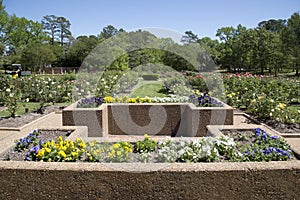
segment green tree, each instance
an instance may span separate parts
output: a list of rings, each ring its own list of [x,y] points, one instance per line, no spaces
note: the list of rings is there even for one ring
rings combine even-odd
[[[58,34],[57,32],[59,39],[61,47],[62,46],[69,42],[72,36],[70,29],[71,24],[70,21],[63,17],[57,17],[56,21],[58,29]]]
[[[234,57],[233,43],[233,39],[235,35],[235,29],[232,27],[223,27],[219,29],[218,28],[216,35],[219,38],[221,42],[219,46],[218,45],[218,50],[220,53],[220,64],[222,68],[227,68],[228,70],[232,70],[230,69],[233,68],[235,69],[234,64],[234,60],[233,55]]]
[[[69,66],[81,66],[81,65],[84,60],[89,54],[99,43],[99,41],[97,37],[93,35],[92,35],[88,37],[86,36],[80,36],[76,38],[76,39],[72,44],[69,49],[66,58],[67,56],[66,65]]]
[[[185,35],[182,36],[181,41],[184,45],[191,44],[189,43],[194,43],[198,42],[199,39],[198,36],[191,31],[187,31],[186,30]]]
[[[220,54],[218,50],[219,43],[218,40],[213,40],[209,37],[204,37],[200,39],[199,38],[198,42],[201,46],[203,48],[207,51],[214,61],[214,62],[218,64],[220,62],[219,59]]]
[[[54,45],[56,38],[57,33],[59,33],[59,28],[57,23],[57,19],[58,17],[54,15],[48,15],[44,16],[41,23],[42,23],[44,30],[48,35],[50,38],[50,42],[53,46]]]
[[[59,42],[61,46],[64,46],[64,44],[68,43],[72,35],[70,29],[71,24],[69,20],[68,20],[64,17],[60,17],[53,15],[47,15],[43,17],[42,23],[44,30],[50,38],[50,42],[53,46],[55,43],[55,42]]]
[[[282,49],[282,45],[279,34],[277,33],[271,32],[262,27],[258,27],[256,28],[251,30],[252,35],[251,39],[252,49],[251,56],[252,54],[252,62],[256,67],[260,69],[262,75],[263,74],[265,69],[269,69],[269,73],[271,73],[271,69],[275,69],[276,75],[278,70],[279,66],[283,61],[281,60],[283,59],[281,53]]]
[[[281,19],[276,20],[274,19],[269,19],[271,20],[263,21],[259,22],[258,26],[261,27],[265,28],[268,31],[278,33],[286,26],[286,22],[288,21]]]
[[[0,53],[2,62],[4,62],[3,59],[5,58],[3,58],[6,47],[5,45],[7,41],[7,30],[6,32],[8,21],[9,16],[8,14],[5,10],[5,7],[3,6],[3,2],[4,1],[0,0]]]
[[[299,75],[300,63],[300,17],[299,13],[294,13],[288,20],[286,29],[283,32],[283,40],[286,50],[287,53],[289,53],[291,61],[295,70],[296,70],[296,75]]]
[[[35,72],[42,70],[56,60],[56,57],[52,50],[51,45],[49,44],[45,44],[33,42],[28,45],[27,46],[22,55],[22,63],[25,65],[29,66],[29,69],[33,70]]]
[[[118,30],[118,29],[111,25],[107,25],[109,26],[104,27],[99,36],[100,39],[107,39],[111,37],[120,33],[121,32],[125,32],[123,28],[122,30],[122,28]]]

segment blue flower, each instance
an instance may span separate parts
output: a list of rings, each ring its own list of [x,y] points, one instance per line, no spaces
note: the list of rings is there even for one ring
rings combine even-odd
[[[274,135],[269,137],[272,139],[274,139],[276,140],[280,137]]]
[[[259,128],[255,128],[254,130],[257,138],[258,137],[261,135],[261,129]]]
[[[266,132],[264,130],[262,133],[262,140],[266,140],[267,136]]]
[[[40,146],[34,146],[30,148],[29,152],[33,152],[37,154],[40,148],[38,147]]]

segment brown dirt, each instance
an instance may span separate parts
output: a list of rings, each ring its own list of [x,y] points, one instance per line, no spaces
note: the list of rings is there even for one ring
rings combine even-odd
[[[44,110],[43,114],[38,113],[38,111],[36,111],[12,118],[13,117],[0,117],[0,127],[21,127],[35,120],[52,112],[56,112],[61,110],[65,107],[62,107],[58,106],[52,105],[44,108]]]
[[[263,123],[269,126],[275,130],[281,133],[300,133],[300,124],[298,123],[291,124],[285,123],[281,123],[274,120],[269,120],[271,119],[264,120],[258,119],[254,116],[249,113],[247,113],[250,117],[260,123]],[[235,109],[234,112],[235,113],[242,113],[246,111],[244,111],[239,109]],[[247,119],[247,123],[253,123],[254,121],[250,119]]]

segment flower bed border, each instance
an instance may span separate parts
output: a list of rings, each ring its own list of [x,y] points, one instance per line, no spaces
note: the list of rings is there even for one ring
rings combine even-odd
[[[74,199],[75,198],[81,199],[142,198],[140,199],[155,198],[177,199],[179,198],[188,199],[230,199],[234,198],[243,199],[248,199],[252,197],[256,199],[271,199],[280,197],[284,199],[296,199],[300,194],[298,187],[300,178],[300,160],[294,160],[290,161],[268,162],[238,162],[194,163],[87,163],[83,162],[75,163],[55,162],[51,163],[43,162],[5,161],[0,161],[0,199],[21,199],[25,196],[34,196],[34,198]],[[232,126],[208,126],[210,136],[218,136],[217,132],[211,131],[211,128],[235,129]],[[72,134],[68,137],[75,137],[78,133]],[[172,138],[173,141],[181,138]],[[244,127],[243,130],[248,129]]]
[[[21,199],[25,196],[34,196],[34,198],[75,199],[73,198],[85,199],[140,198],[145,199],[149,198],[184,199],[230,199],[234,198],[243,199],[248,199],[252,197],[256,199],[271,199],[280,197],[284,199],[297,199],[300,194],[298,187],[300,178],[300,160],[294,161],[271,162],[267,163],[262,162],[236,163],[177,163],[167,164],[163,163],[147,164],[127,163],[123,164],[117,163],[52,163],[30,162],[4,161],[0,162],[0,199]]]
[[[113,111],[124,112],[129,108],[130,115],[133,121],[142,126],[148,125],[151,121],[148,115],[150,108],[156,107],[162,107],[165,109],[167,118],[163,128],[158,131],[155,135],[167,135],[174,136],[197,137],[206,136],[207,132],[206,127],[208,125],[233,125],[233,108],[224,103],[222,107],[197,107],[191,103],[111,103],[106,103],[97,108],[76,108],[77,102],[65,108],[62,112],[62,120],[64,126],[88,126],[88,137],[106,137],[110,134],[115,135],[128,135],[133,134],[142,135],[146,133],[153,133],[153,127],[150,126],[149,129],[138,129],[132,128],[131,124],[127,124],[126,117],[120,121],[116,122]],[[156,121],[159,121],[161,116],[154,116],[157,117]],[[120,122],[124,124],[124,127],[120,128]]]

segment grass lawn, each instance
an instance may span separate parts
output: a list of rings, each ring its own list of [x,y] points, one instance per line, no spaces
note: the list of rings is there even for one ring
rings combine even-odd
[[[146,81],[142,81],[134,91],[133,90],[130,96],[133,97],[165,97],[166,95],[162,93],[159,93],[159,92],[162,88],[162,83],[160,82],[154,82]]]
[[[24,103],[25,106],[26,107],[20,106],[16,113],[16,116],[19,116],[25,113],[25,107],[27,108],[29,109],[29,112],[31,112],[38,109],[40,105],[39,104],[38,102],[27,102],[29,103]],[[7,110],[3,110],[1,111],[0,112],[0,117],[9,117],[10,115],[10,114]],[[72,103],[65,102],[67,103],[56,103],[53,105],[62,106],[67,106],[71,104]],[[49,103],[44,106],[52,105],[52,103]]]

